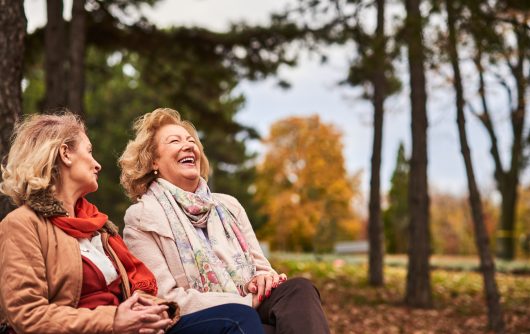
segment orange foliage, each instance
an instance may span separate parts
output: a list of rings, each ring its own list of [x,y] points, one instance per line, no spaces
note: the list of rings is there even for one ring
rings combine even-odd
[[[334,126],[321,123],[318,116],[306,117],[293,117],[279,121],[272,125],[269,137],[263,141],[267,148],[263,163],[258,166],[258,174],[256,180],[256,198],[262,208],[262,212],[268,217],[268,221],[261,233],[263,237],[269,240],[275,248],[301,251],[318,250],[329,250],[336,239],[353,239],[360,228],[360,222],[353,213],[351,202],[354,195],[353,182],[349,179],[345,169],[342,151],[341,134]]]
[[[477,253],[475,241],[474,228],[469,203],[467,196],[460,197],[448,194],[433,193],[431,197],[431,234],[434,253],[440,254],[467,255]],[[494,204],[488,199],[483,199],[484,224],[490,237],[490,242],[493,241],[491,237],[495,231],[496,226],[498,219],[498,210]]]

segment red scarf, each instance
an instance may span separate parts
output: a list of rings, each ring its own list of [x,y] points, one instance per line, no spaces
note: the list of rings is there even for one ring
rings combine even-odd
[[[108,220],[108,216],[98,211],[97,207],[89,202],[84,198],[80,198],[75,205],[75,211],[76,217],[58,216],[49,219],[52,223],[71,236],[78,239],[83,238],[90,238],[99,230],[103,227]],[[157,286],[155,277],[143,263],[132,255],[119,235],[109,235],[109,245],[114,251],[123,265],[127,273],[131,287],[131,293],[136,290],[140,290],[155,296],[157,295]]]

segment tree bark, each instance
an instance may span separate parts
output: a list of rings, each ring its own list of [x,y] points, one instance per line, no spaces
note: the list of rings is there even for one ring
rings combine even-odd
[[[508,260],[514,259],[515,255],[515,231],[516,209],[518,198],[518,190],[520,174],[523,156],[523,134],[526,112],[526,97],[527,79],[524,73],[524,63],[528,53],[528,38],[527,33],[523,27],[514,26],[515,34],[517,38],[517,63],[510,66],[514,80],[515,78],[517,93],[517,104],[511,113],[511,120],[513,136],[511,155],[510,169],[505,174],[501,190],[502,199],[501,212],[501,219],[497,236],[497,254],[500,258]]]
[[[386,84],[384,68],[385,58],[385,33],[384,29],[385,5],[385,0],[377,0],[377,24],[375,36],[374,64],[375,66],[372,80],[374,92],[373,100],[374,110],[374,126],[373,149],[371,163],[370,197],[369,200],[369,226],[368,230],[369,242],[369,283],[374,286],[380,286],[384,283],[383,260],[384,253],[382,237],[383,233],[381,216],[380,181],[381,156],[383,132],[384,104],[386,93]]]
[[[469,201],[472,213],[476,245],[480,259],[480,266],[484,282],[484,292],[486,299],[488,310],[488,320],[489,328],[498,333],[504,332],[504,324],[500,302],[500,297],[495,279],[495,265],[489,250],[489,240],[486,228],[484,222],[484,217],[480,192],[476,183],[469,145],[468,144],[465,123],[464,104],[465,106],[461,74],[459,64],[459,59],[457,46],[455,13],[453,0],[446,0],[448,20],[449,42],[448,46],[450,59],[454,74],[454,81],[453,81],[456,97],[457,122],[462,156],[464,161],[468,183],[469,197]]]
[[[410,75],[411,103],[411,112],[412,152],[410,164],[409,194],[410,230],[408,257],[408,266],[405,303],[413,307],[427,308],[432,306],[432,295],[430,281],[430,270],[429,266],[430,246],[429,223],[429,202],[427,178],[427,125],[426,94],[424,64],[424,49],[422,39],[422,19],[419,6],[421,0],[406,0],[406,39],[408,47],[408,58]]]
[[[72,17],[70,27],[70,60],[69,83],[67,91],[68,101],[68,106],[71,111],[77,113],[82,116],[84,115],[84,88],[85,84],[84,79],[84,68],[86,36],[85,37],[86,23],[85,0],[74,0],[72,7]]]
[[[66,95],[67,79],[66,72],[67,68],[66,37],[66,25],[63,16],[63,4],[62,0],[47,0],[47,22],[45,30],[45,74],[46,92],[44,104],[44,109],[48,109],[52,110],[65,107],[67,104]]]
[[[15,124],[22,115],[22,92],[21,88],[23,59],[24,51],[24,40],[26,32],[27,21],[25,15],[22,1],[4,0],[0,0],[0,108],[0,154],[0,158],[3,163],[10,147],[10,140],[13,130]],[[7,197],[2,195],[0,198],[0,219],[3,219],[7,213],[13,209]]]

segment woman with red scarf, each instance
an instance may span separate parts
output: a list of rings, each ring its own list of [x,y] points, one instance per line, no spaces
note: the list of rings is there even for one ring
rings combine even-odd
[[[17,125],[14,139],[6,163],[2,168],[1,192],[11,198],[18,208],[5,217],[0,224],[0,333],[164,333],[166,329],[170,333],[262,333],[260,321],[251,307],[232,304],[208,309],[181,317],[177,305],[156,297],[158,289],[156,280],[147,267],[130,253],[107,216],[86,200],[83,196],[98,189],[98,173],[102,168],[92,155],[92,148],[83,123],[71,112],[61,115],[34,115]]]

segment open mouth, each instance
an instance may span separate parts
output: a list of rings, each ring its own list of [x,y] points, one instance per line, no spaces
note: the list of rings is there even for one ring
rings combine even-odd
[[[195,158],[192,156],[187,156],[189,157],[185,157],[177,161],[180,163],[185,164],[191,164],[191,165],[195,164]]]

